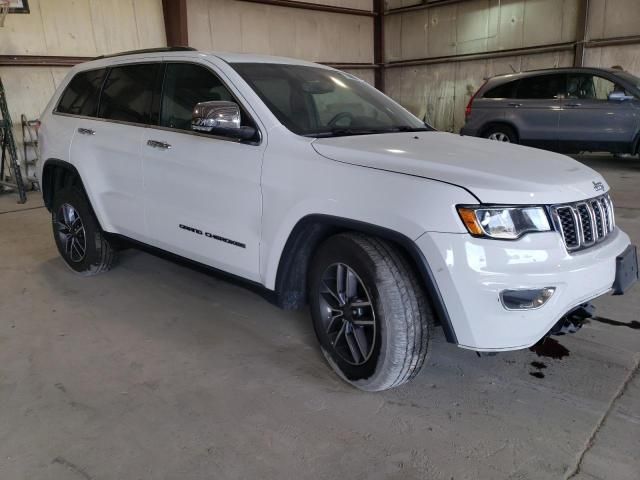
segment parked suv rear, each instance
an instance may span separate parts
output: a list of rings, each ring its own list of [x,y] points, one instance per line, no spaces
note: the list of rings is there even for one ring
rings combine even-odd
[[[640,134],[640,78],[622,70],[587,68],[567,68],[526,72],[497,76],[488,80],[470,100],[466,113],[466,123],[460,134],[481,137],[504,142],[518,143],[562,152],[603,151],[618,153],[638,153]]]

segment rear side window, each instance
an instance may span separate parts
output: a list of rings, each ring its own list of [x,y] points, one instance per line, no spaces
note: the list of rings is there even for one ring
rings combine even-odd
[[[491,89],[486,92],[483,96],[483,98],[505,98],[507,99],[514,98],[516,87],[519,81],[513,81],[498,86]]]
[[[106,69],[95,70],[80,72],[74,76],[63,93],[57,107],[56,111],[60,113],[96,117],[100,92],[105,75]]]
[[[564,94],[565,88],[565,80],[566,76],[563,74],[554,74],[552,75],[543,75],[530,77],[522,79],[518,85],[516,97],[520,99],[557,99]]]
[[[151,123],[151,105],[153,97],[153,92],[159,70],[161,64],[136,64],[119,66],[111,68],[103,89],[100,102],[99,113],[100,118],[136,123],[147,124]]]

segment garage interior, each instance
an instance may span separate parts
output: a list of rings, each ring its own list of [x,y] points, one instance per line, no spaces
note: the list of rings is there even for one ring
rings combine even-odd
[[[367,395],[340,381],[327,367],[317,346],[308,311],[283,311],[244,287],[134,249],[123,251],[116,270],[87,280],[69,272],[58,255],[51,235],[50,214],[44,207],[24,144],[21,119],[36,120],[72,66],[102,54],[183,44],[205,51],[245,52],[298,58],[326,64],[360,77],[439,130],[457,133],[464,124],[465,105],[487,77],[505,73],[570,66],[620,67],[640,77],[640,0],[189,0],[32,0],[16,2],[0,31],[0,71],[28,193],[28,202],[19,205],[14,191],[0,193],[0,479],[248,479],[252,478],[463,479],[530,479],[631,480],[640,478],[640,287],[620,297],[598,297],[596,315],[575,335],[551,338],[543,347],[482,357],[447,343],[438,329],[432,358],[414,382],[394,390]],[[640,241],[640,160],[638,156],[591,153],[574,157],[603,175],[610,185],[618,224],[637,245]]]

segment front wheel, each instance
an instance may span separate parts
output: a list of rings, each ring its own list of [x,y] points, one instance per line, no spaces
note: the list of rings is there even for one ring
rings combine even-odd
[[[309,281],[310,290],[309,295],[314,328],[324,355],[330,365],[341,378],[358,388],[369,391],[380,391],[398,386],[410,380],[419,372],[427,357],[434,321],[434,315],[416,275],[406,259],[387,241],[354,233],[337,235],[322,243],[312,262]]]

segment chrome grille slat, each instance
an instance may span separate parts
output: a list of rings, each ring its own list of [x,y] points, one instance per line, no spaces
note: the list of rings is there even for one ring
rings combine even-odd
[[[606,239],[615,228],[614,209],[609,194],[587,200],[568,204],[551,206],[551,215],[556,228],[560,233],[568,251],[576,251],[590,247]]]

